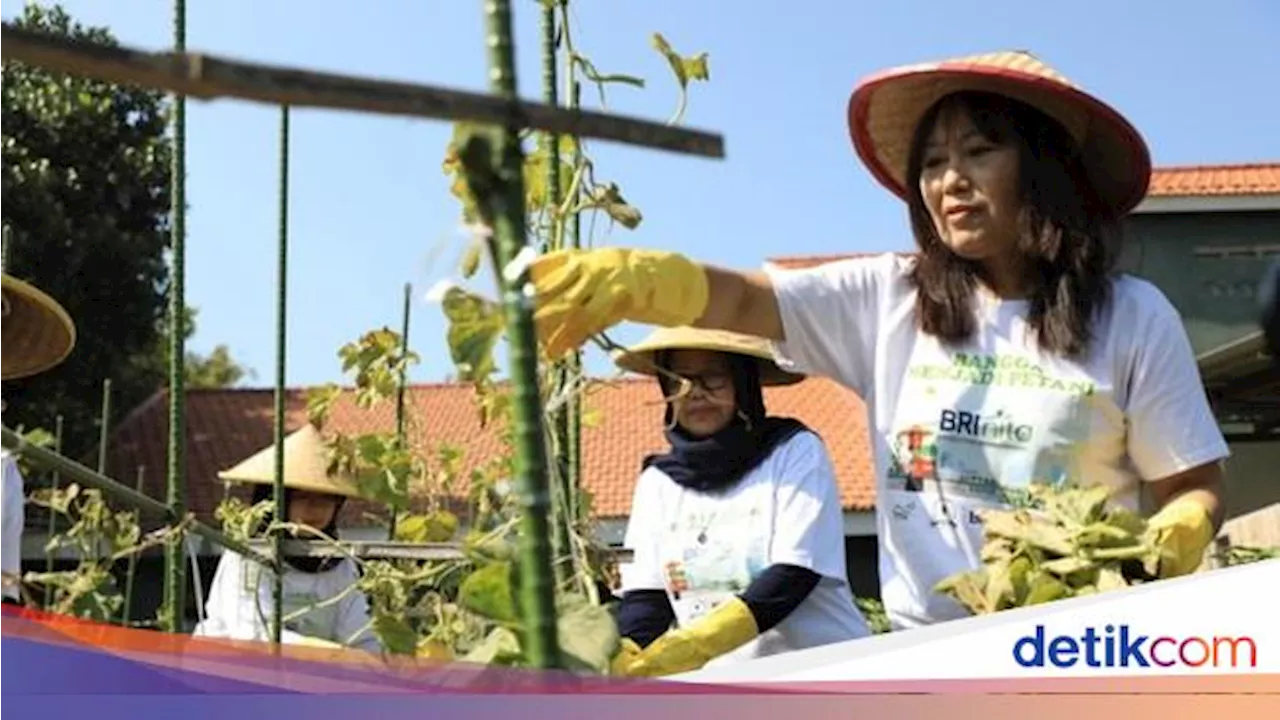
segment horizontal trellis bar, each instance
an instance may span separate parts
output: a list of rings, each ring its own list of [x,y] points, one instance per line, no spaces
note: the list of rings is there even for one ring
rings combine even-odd
[[[418,543],[376,540],[372,541],[324,540],[311,540],[289,539],[284,541],[283,555],[299,557],[341,557],[350,555],[362,559],[398,559],[435,561],[465,559],[467,555],[461,543]],[[628,548],[610,548],[605,551],[610,557],[620,562],[630,561],[634,552]],[[252,539],[248,544],[252,549],[270,549],[270,540]]]
[[[174,522],[178,521],[165,504],[57,453],[29,442],[21,435],[4,426],[0,431],[0,440],[5,448],[32,461],[36,464],[58,472],[62,478],[101,490],[127,505]],[[274,568],[276,564],[266,556],[259,553],[248,546],[203,523],[193,519],[189,526],[190,531],[230,550],[234,551],[266,566]]]
[[[639,119],[563,108],[526,101],[509,102],[496,96],[423,85],[243,62],[201,53],[147,52],[126,47],[111,47],[66,39],[4,25],[0,53],[5,61],[17,61],[113,83],[149,87],[200,99],[231,98],[288,106],[347,110],[393,115],[517,126],[711,158],[724,158],[723,136]]]

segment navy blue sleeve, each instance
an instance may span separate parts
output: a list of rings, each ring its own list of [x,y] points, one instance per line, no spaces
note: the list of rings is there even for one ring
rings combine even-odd
[[[776,564],[769,567],[754,580],[740,596],[754,616],[758,630],[762,633],[776,626],[800,605],[818,584],[821,576],[807,568],[785,564]]]
[[[665,591],[647,589],[624,592],[618,614],[618,622],[619,632],[622,637],[629,638],[642,648],[646,647],[671,627],[675,620],[674,611]]]

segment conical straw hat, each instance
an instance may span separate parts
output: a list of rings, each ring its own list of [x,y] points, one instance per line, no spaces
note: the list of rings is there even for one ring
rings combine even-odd
[[[954,92],[969,90],[997,93],[1027,103],[1062,123],[1081,147],[1084,165],[1104,200],[1120,216],[1130,211],[1146,196],[1151,174],[1151,162],[1148,148],[1138,131],[1117,111],[1026,51],[1007,51],[889,69],[862,81],[852,94],[848,104],[848,126],[857,153],[877,180],[898,196],[906,198],[905,181],[911,141],[920,119],[935,102]]]
[[[74,323],[61,305],[48,295],[29,284],[3,273],[3,301],[4,309],[2,323],[2,380],[9,380],[31,376],[55,367],[69,355],[75,345],[76,335]]]
[[[313,425],[307,424],[284,439],[284,484],[288,488],[355,498],[360,496],[358,485],[351,477],[328,473],[328,454],[322,437]],[[275,445],[262,450],[230,469],[217,473],[220,478],[227,481],[251,484],[273,484],[275,476]]]
[[[643,340],[623,351],[614,351],[614,361],[619,368],[633,372],[654,376],[658,374],[656,363],[656,353],[663,350],[686,349],[698,349],[737,354],[755,358],[759,361],[761,384],[766,386],[794,384],[803,380],[805,376],[781,370],[774,361],[767,340],[725,331],[704,329],[682,326],[658,328]]]

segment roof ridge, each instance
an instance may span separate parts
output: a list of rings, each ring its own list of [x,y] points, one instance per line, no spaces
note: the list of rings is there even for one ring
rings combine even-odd
[[[1215,170],[1245,170],[1268,169],[1280,169],[1280,160],[1274,161],[1254,161],[1242,163],[1181,164],[1160,166],[1153,169],[1153,173],[1184,172],[1191,172]]]

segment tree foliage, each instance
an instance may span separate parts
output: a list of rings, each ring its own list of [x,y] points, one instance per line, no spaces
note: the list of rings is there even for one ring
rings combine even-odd
[[[170,162],[172,145],[167,133],[168,107],[163,93],[109,84],[7,61],[3,65],[3,220],[6,232],[6,271],[45,290],[65,307],[77,325],[77,344],[71,356],[58,368],[31,378],[4,383],[9,425],[53,428],[57,414],[65,416],[64,453],[77,454],[95,442],[103,379],[113,380],[113,407],[130,409],[165,384],[167,288],[170,274],[165,255],[170,242]],[[84,27],[62,9],[29,4],[14,22],[16,26],[110,46],[118,44],[108,29]],[[209,358],[196,357],[195,378],[201,383],[226,383],[244,375],[224,348]]]

